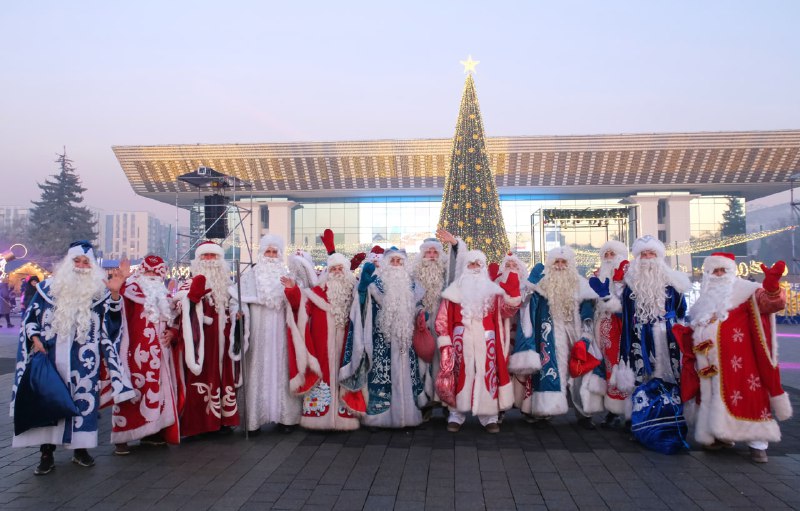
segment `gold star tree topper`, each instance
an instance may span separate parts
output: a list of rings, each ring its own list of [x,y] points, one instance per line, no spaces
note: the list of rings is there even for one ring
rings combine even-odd
[[[472,60],[471,54],[466,61],[459,61],[464,67],[464,73],[476,73],[476,66],[481,62],[479,61]]]

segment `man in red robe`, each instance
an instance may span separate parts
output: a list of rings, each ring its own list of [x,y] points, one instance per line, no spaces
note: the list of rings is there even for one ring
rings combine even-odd
[[[175,297],[178,314],[173,331],[175,342],[175,358],[182,361],[176,368],[178,379],[178,394],[181,436],[187,437],[209,432],[228,431],[240,423],[236,395],[239,355],[235,353],[232,332],[232,322],[229,311],[230,294],[230,273],[222,247],[208,240],[197,247],[192,265],[192,277],[181,286]]]
[[[696,441],[713,449],[729,446],[736,441],[748,442],[753,462],[764,463],[768,461],[766,450],[769,442],[778,442],[781,438],[780,429],[775,419],[786,420],[792,416],[792,408],[788,397],[781,385],[777,354],[777,345],[774,313],[785,308],[786,294],[778,285],[786,264],[781,260],[771,268],[762,267],[765,277],[761,285],[737,277],[734,254],[715,253],[705,259],[703,280],[700,295],[690,311],[692,332],[675,327],[683,339],[691,335],[696,371],[699,381],[699,405],[696,411],[694,434]],[[682,381],[684,399],[694,396],[685,392],[692,383],[688,381]]]
[[[505,282],[498,285],[489,278],[486,257],[481,251],[473,250],[468,252],[463,259],[465,266],[458,279],[443,291],[441,305],[436,319],[437,343],[441,353],[440,373],[437,379],[437,389],[442,400],[449,405],[448,432],[458,432],[469,412],[478,417],[481,424],[488,433],[499,433],[498,414],[514,406],[514,392],[507,366],[508,348],[507,332],[503,321],[513,317],[521,304],[518,274],[511,272]]]
[[[148,255],[142,262],[139,273],[127,279],[121,291],[124,301],[123,334],[120,352],[130,373],[136,396],[132,400],[113,405],[111,442],[116,445],[115,454],[120,455],[130,454],[127,442],[136,440],[153,445],[161,445],[167,442],[178,443],[177,414],[174,392],[174,375],[171,358],[171,333],[165,333],[167,324],[172,318],[171,300],[168,296],[163,280],[166,275],[166,267],[162,258],[155,255]]]
[[[359,300],[354,301],[356,280],[350,269],[352,264],[341,254],[335,252],[331,239],[323,237],[329,252],[326,270],[321,277],[319,285],[310,289],[297,286],[293,278],[286,276],[282,277],[286,296],[297,318],[298,325],[305,336],[305,352],[298,355],[297,360],[305,360],[305,376],[291,374],[293,382],[298,380],[299,386],[293,386],[293,391],[303,395],[301,427],[318,430],[354,430],[359,428],[359,416],[366,411],[366,405],[361,389],[365,385],[367,365],[360,333],[353,331],[361,328]],[[297,371],[303,369],[297,364]],[[290,372],[296,368],[290,365]]]

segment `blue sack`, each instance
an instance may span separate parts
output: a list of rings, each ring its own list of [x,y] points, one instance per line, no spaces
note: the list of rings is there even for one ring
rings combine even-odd
[[[665,454],[673,454],[684,448],[690,448],[685,440],[688,429],[684,418],[679,386],[671,383],[665,382],[659,378],[655,378],[636,387],[631,397],[632,401],[631,431],[636,439],[647,448]]]
[[[32,355],[18,385],[14,406],[14,433],[18,435],[32,428],[40,427],[55,426],[59,420],[76,416],[80,413],[73,400],[67,386],[46,354],[38,351]]]

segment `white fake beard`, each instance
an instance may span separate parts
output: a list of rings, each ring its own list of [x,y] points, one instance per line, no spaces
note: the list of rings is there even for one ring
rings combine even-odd
[[[192,273],[196,275],[200,274],[206,277],[206,288],[212,290],[211,295],[218,312],[222,312],[228,307],[229,299],[228,288],[230,284],[230,278],[228,268],[224,261],[214,260],[195,260],[192,264]]]
[[[437,314],[442,290],[444,283],[444,265],[442,259],[440,258],[436,260],[424,259],[418,263],[415,269],[416,277],[426,290],[422,301],[426,312],[430,314]]]
[[[720,276],[704,274],[700,294],[697,300],[693,305],[689,312],[692,326],[698,326],[708,324],[714,316],[721,322],[728,318],[728,312],[731,307],[731,295],[736,277],[736,274],[727,274]]]
[[[649,323],[657,320],[665,314],[666,288],[669,282],[668,277],[669,269],[661,258],[648,259],[637,259],[631,261],[626,277],[626,282],[631,289],[636,308],[636,315],[640,323]]]
[[[623,260],[623,256],[617,256],[612,259],[602,259],[599,269],[598,268],[597,276],[602,283],[605,279],[609,279],[609,282],[612,282],[615,271]]]
[[[279,278],[289,273],[287,268],[280,259],[267,257],[261,255],[258,262],[255,267],[256,287],[258,302],[270,309],[275,309],[281,307],[284,302],[284,287]]]
[[[380,278],[383,284],[384,293],[377,320],[378,326],[381,331],[394,344],[399,343],[402,348],[407,348],[411,345],[414,323],[415,303],[411,285],[411,279],[404,266],[398,267],[388,265],[381,268]]]
[[[556,270],[550,266],[539,283],[539,286],[544,296],[548,301],[551,314],[554,319],[566,322],[573,322],[578,306],[576,297],[579,287],[579,276],[575,270],[571,268],[560,270]]]
[[[489,279],[488,272],[480,267],[472,270],[466,268],[459,279],[459,286],[461,294],[461,299],[462,315],[465,320],[480,320],[488,314],[494,304],[497,294],[498,286]]]
[[[161,277],[155,276],[147,276],[141,275],[132,280],[140,287],[145,298],[144,305],[145,318],[151,323],[156,324],[162,321],[168,321],[172,319],[171,301],[168,297],[168,292]]]
[[[89,268],[75,268],[72,258],[66,258],[55,271],[52,279],[51,290],[55,305],[53,316],[53,328],[57,336],[68,337],[76,333],[75,340],[84,340],[91,328],[92,312],[92,302],[102,297],[106,290],[103,271],[94,264]]]
[[[336,326],[343,329],[349,320],[349,313],[353,298],[353,288],[355,284],[355,276],[350,273],[344,273],[342,274],[329,274],[326,283],[326,292],[328,300],[331,306],[331,312],[334,317]]]

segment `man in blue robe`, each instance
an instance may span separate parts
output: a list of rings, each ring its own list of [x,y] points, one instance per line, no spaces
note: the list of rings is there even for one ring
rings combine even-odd
[[[36,294],[29,305],[21,328],[14,382],[12,389],[11,412],[13,416],[19,383],[33,352],[42,352],[46,354],[67,386],[80,415],[59,421],[55,426],[33,428],[13,437],[12,447],[40,446],[41,460],[34,473],[39,476],[51,472],[54,467],[54,451],[57,444],[74,450],[72,461],[80,466],[89,467],[95,462],[86,449],[97,446],[98,416],[101,360],[104,364],[110,383],[109,388],[115,402],[120,403],[136,397],[118,350],[122,322],[120,289],[129,273],[130,265],[125,260],[107,282],[94,257],[91,244],[83,241],[71,244],[67,254],[51,277],[38,285]]]

